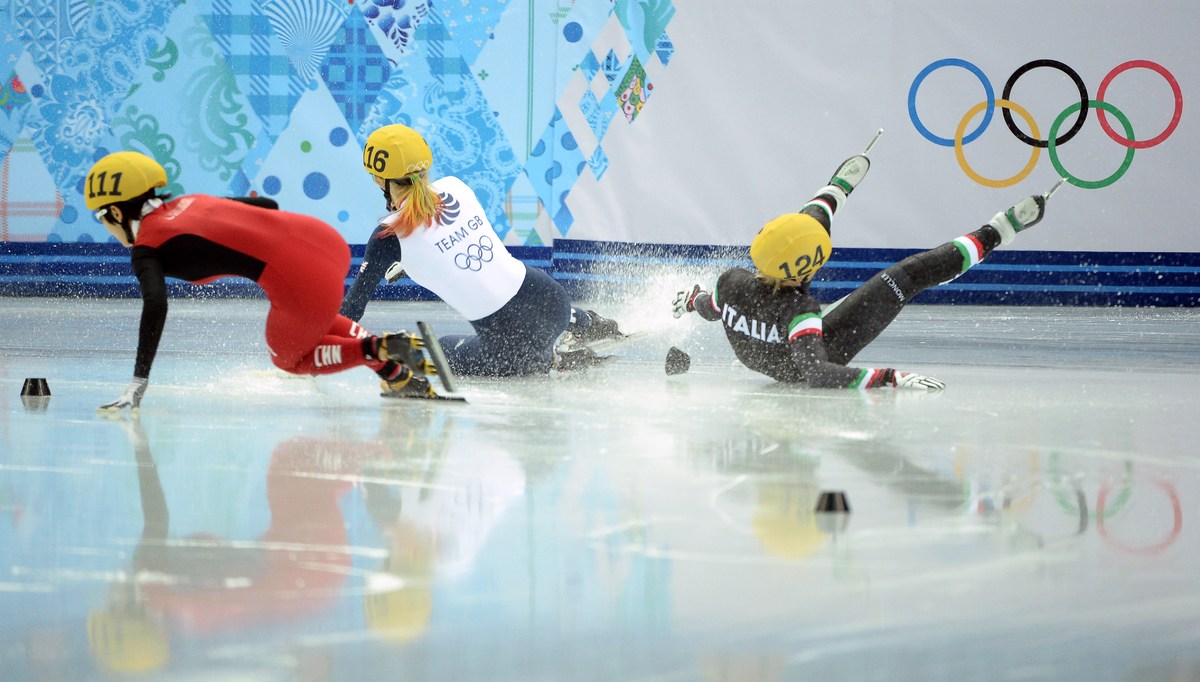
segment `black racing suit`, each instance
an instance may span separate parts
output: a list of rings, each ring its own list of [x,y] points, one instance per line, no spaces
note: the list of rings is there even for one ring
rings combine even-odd
[[[820,304],[808,293],[808,285],[775,288],[758,280],[750,271],[734,267],[721,275],[712,294],[701,292],[694,301],[695,311],[708,321],[721,320],[730,344],[739,360],[747,367],[781,382],[802,383],[818,388],[870,388],[894,384],[894,369],[854,368],[830,361],[831,350],[826,346]]]

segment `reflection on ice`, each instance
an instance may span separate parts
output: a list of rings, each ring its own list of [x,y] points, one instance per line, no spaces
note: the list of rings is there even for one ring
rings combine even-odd
[[[176,333],[155,365],[154,398],[135,420],[108,422],[93,409],[128,380],[127,336],[106,330],[137,322],[135,305],[63,302],[35,335],[24,328],[0,328],[0,591],[5,601],[0,662],[16,679],[79,679],[141,671],[152,678],[361,679],[403,672],[414,679],[675,679],[688,680],[1032,678],[1185,679],[1198,668],[1195,510],[1199,488],[1190,397],[1200,358],[1200,316],[1176,311],[1072,311],[912,308],[868,352],[943,377],[950,388],[938,395],[803,390],[773,384],[734,365],[716,329],[644,327],[650,334],[619,349],[619,360],[582,375],[462,382],[469,406],[382,401],[370,373],[295,379],[265,366],[256,301],[179,302],[173,316],[225,321],[204,337]],[[451,334],[456,320],[436,304],[373,304],[373,329],[425,318]],[[55,395],[42,410],[28,410],[17,394],[26,376],[47,376]],[[61,338],[75,328],[90,329],[88,347],[47,354],[38,338]],[[816,514],[816,499],[828,489],[847,492],[851,514]],[[688,373],[667,377],[662,359],[673,344],[693,356]]]

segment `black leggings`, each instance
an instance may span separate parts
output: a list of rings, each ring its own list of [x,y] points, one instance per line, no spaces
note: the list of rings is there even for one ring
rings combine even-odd
[[[911,255],[874,275],[855,291],[825,309],[822,316],[825,347],[830,361],[845,365],[878,336],[895,318],[904,306],[916,295],[929,288],[956,278],[963,272],[963,256],[952,241],[930,250]],[[988,225],[972,233],[983,245],[985,256],[1000,243],[999,234]]]
[[[526,265],[526,277],[516,295],[498,311],[484,318],[470,322],[477,335],[451,335],[439,337],[451,368],[456,374],[472,376],[512,376],[547,373],[551,369],[555,342],[570,322],[572,306],[569,295],[562,286],[541,269]]]

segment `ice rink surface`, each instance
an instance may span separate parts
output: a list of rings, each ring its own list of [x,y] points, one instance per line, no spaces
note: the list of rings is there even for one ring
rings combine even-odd
[[[260,300],[175,300],[139,419],[106,420],[94,408],[119,396],[131,374],[140,300],[0,299],[0,679],[89,681],[140,672],[139,679],[292,680],[1200,680],[1200,487],[1196,390],[1200,380],[1200,310],[912,306],[853,363],[921,371],[948,383],[944,394],[807,390],[780,386],[737,365],[717,323],[671,319],[667,302],[657,299],[592,305],[646,336],[614,350],[617,360],[582,374],[508,380],[459,380],[469,405],[384,400],[366,368],[321,378],[291,377],[271,368],[261,334],[267,304]],[[380,333],[430,321],[439,334],[468,330],[442,303],[375,303],[362,322]],[[845,491],[850,514],[813,513],[821,491]],[[662,363],[671,345],[692,355],[691,372],[667,377]],[[53,397],[23,401],[22,382],[45,376]]]

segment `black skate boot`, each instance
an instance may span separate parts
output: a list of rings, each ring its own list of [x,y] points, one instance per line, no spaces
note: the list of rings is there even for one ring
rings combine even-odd
[[[580,313],[588,318],[586,324],[578,320],[572,325],[568,329],[577,342],[585,345],[600,340],[624,338],[625,334],[620,331],[618,323],[610,318],[606,318],[591,310]]]
[[[381,397],[397,399],[411,399],[461,402],[465,403],[466,399],[460,395],[445,395],[437,393],[427,377],[417,376],[411,372],[405,371],[401,378],[381,381]]]
[[[435,399],[439,397],[433,388],[429,380],[423,377],[419,377],[410,371],[404,371],[402,377],[391,381],[385,380],[381,382],[381,396],[389,398],[410,398]]]
[[[557,347],[554,354],[553,369],[560,372],[581,371],[604,363],[615,357],[610,355],[600,355],[590,348],[583,345],[578,345],[570,350],[561,350]]]
[[[426,344],[423,338],[404,331],[387,334],[379,338],[378,358],[382,360],[398,362],[408,368],[418,376],[438,373],[432,363],[426,357],[424,351]]]

